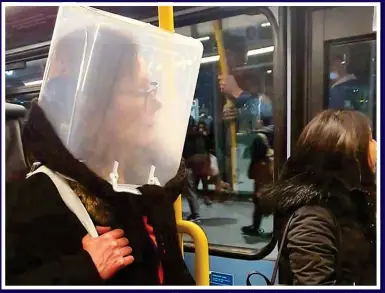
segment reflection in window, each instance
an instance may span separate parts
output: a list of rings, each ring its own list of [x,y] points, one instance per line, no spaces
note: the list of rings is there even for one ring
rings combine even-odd
[[[329,53],[329,77],[328,108],[351,109],[358,110],[364,113],[370,118],[373,123],[375,122],[376,96],[376,40],[352,43],[343,45],[331,45]]]
[[[274,152],[273,148],[274,132],[271,97],[273,86],[273,56],[274,48],[272,26],[264,15],[240,15],[221,20],[224,44],[230,76],[225,81],[227,85],[224,90],[228,96],[236,101],[236,110],[226,111],[226,97],[221,91],[218,80],[220,74],[218,50],[211,22],[200,23],[195,25],[176,29],[176,32],[199,39],[204,47],[204,51],[185,143],[184,156],[187,162],[189,175],[189,190],[184,195],[184,215],[187,219],[197,221],[205,231],[210,243],[251,248],[255,249],[264,247],[269,240],[272,229],[272,218],[262,218],[254,207],[253,201],[255,192],[264,184],[272,181]],[[235,118],[236,128],[236,183],[231,187],[231,161],[229,123],[227,118]]]
[[[5,72],[6,82],[6,88],[29,87],[37,86],[41,85],[44,73],[44,71],[47,59],[46,58],[42,59],[34,60],[28,62],[20,63],[20,66],[15,69],[11,70]]]

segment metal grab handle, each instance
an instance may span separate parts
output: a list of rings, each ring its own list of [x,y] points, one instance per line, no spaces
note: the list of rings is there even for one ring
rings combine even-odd
[[[177,222],[177,228],[179,233],[189,235],[192,239],[194,243],[195,249],[195,261],[194,265],[196,285],[201,286],[209,286],[209,258],[208,241],[206,236],[204,232],[201,227],[194,223],[187,221],[182,220]]]

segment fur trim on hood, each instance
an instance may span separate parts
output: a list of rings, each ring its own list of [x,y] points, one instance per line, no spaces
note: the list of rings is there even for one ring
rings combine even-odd
[[[280,214],[292,213],[299,208],[306,205],[320,205],[328,207],[336,216],[340,215],[365,218],[373,216],[375,196],[366,191],[360,184],[360,172],[355,161],[338,154],[327,154],[319,152],[311,155],[306,156],[301,159],[294,157],[290,158],[285,165],[280,180],[270,185],[266,186],[260,191],[259,198],[259,208],[263,214],[281,213]]]

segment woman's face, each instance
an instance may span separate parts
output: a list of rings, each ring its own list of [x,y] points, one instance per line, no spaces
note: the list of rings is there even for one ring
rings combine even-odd
[[[132,67],[122,71],[121,78],[115,85],[114,104],[111,110],[112,120],[116,122],[118,127],[115,127],[116,131],[115,135],[120,139],[128,141],[132,144],[134,138],[137,147],[142,147],[151,143],[154,136],[155,116],[156,112],[160,107],[160,102],[156,99],[157,89],[157,83],[151,81],[146,65],[142,59],[138,58],[135,67],[137,69],[132,72]]]

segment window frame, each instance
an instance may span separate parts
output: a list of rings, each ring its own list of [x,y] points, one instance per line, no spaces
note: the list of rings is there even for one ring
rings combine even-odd
[[[305,124],[309,122],[317,113],[325,109],[328,90],[327,78],[328,62],[328,52],[330,44],[336,45],[359,42],[359,41],[376,40],[376,32],[373,32],[373,18],[374,6],[349,6],[345,7],[330,7],[314,11],[309,11],[307,16],[309,31],[306,37],[308,40],[308,47],[307,49],[309,53],[306,57],[307,78],[305,81],[306,89],[304,97],[305,109]],[[348,12],[352,15],[348,18],[344,17],[340,17],[343,12],[348,16]],[[360,20],[360,25],[357,25],[357,15]]]

